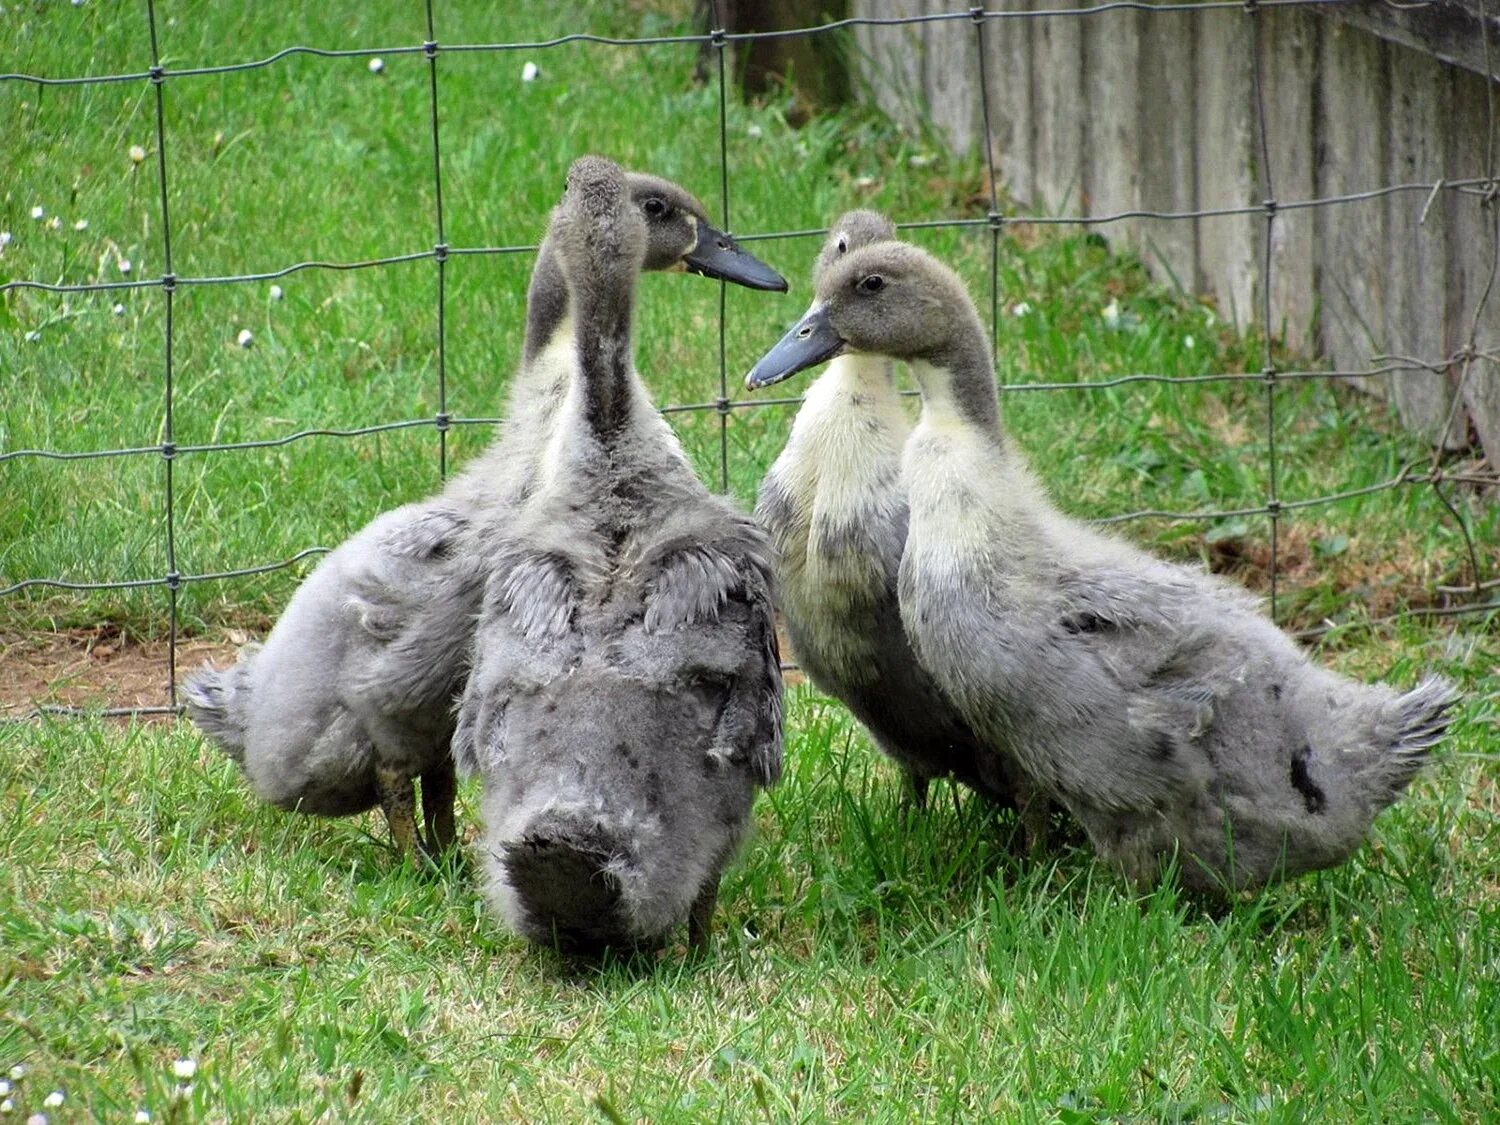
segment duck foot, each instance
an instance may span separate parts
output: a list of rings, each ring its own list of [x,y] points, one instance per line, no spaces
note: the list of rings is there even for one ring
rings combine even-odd
[[[393,843],[398,853],[405,858],[412,859],[420,854],[421,843],[415,821],[415,799],[412,779],[402,771],[386,767],[376,767],[376,786],[380,804],[386,818]]]
[[[691,951],[698,952],[706,951],[710,944],[713,914],[716,908],[718,891],[718,880],[714,879],[705,885],[691,906],[688,919],[688,946]]]
[[[899,807],[902,821],[911,820],[926,813],[928,808],[929,778],[909,769],[905,774],[905,792]]]
[[[455,766],[449,758],[421,775],[421,798],[425,830],[425,849],[429,857],[434,860],[453,850],[457,842],[454,809],[456,786]]]
[[[1017,791],[1017,811],[1027,857],[1032,863],[1042,862],[1051,846],[1051,819],[1052,803],[1047,796],[1028,787]]]

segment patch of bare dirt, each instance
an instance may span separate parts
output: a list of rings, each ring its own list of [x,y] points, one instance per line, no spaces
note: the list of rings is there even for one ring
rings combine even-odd
[[[1316,527],[1289,521],[1279,531],[1275,561],[1278,588],[1286,599],[1287,610],[1280,623],[1291,630],[1316,627],[1331,603],[1357,602],[1372,620],[1403,611],[1439,608],[1467,602],[1472,596],[1466,587],[1471,580],[1466,557],[1435,558],[1414,535],[1372,544],[1363,542],[1360,536],[1332,536]],[[1269,537],[1263,534],[1205,542],[1202,548],[1209,570],[1230,577],[1257,594],[1269,593],[1273,557]]]
[[[24,717],[40,707],[162,707],[168,704],[168,643],[163,640],[141,640],[121,633],[117,626],[107,625],[92,629],[79,629],[58,633],[0,633],[0,717]],[[244,638],[234,633],[212,638],[179,638],[177,646],[178,677],[206,661],[230,663]]]
[[[88,708],[134,708],[163,707],[168,704],[168,645],[165,639],[144,640],[126,635],[113,625],[55,633],[20,634],[0,632],[0,718],[21,718],[33,714],[38,708],[54,706]],[[177,680],[206,661],[222,666],[232,663],[240,646],[253,637],[238,629],[213,637],[179,638],[177,649]],[[784,677],[788,688],[803,681],[801,673],[791,669]],[[794,659],[782,634],[782,659]]]

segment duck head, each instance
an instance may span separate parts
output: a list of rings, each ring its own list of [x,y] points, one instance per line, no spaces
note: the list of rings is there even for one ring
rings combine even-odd
[[[874,243],[895,240],[896,226],[885,216],[875,211],[862,209],[845,212],[833,224],[821,248],[813,269],[812,280],[814,291],[823,276],[849,253]]]
[[[741,248],[728,236],[712,225],[702,204],[683,188],[665,179],[644,173],[629,173],[627,177],[631,195],[646,221],[648,230],[648,247],[643,269],[648,270],[681,270],[710,278],[725,280],[751,289],[782,292],[787,290],[787,282],[780,274]]]
[[[762,389],[846,352],[872,353],[900,360],[939,361],[952,339],[979,323],[962,282],[952,271],[918,247],[895,241],[881,241],[850,250],[834,261],[818,277],[814,302],[801,319],[759,360],[746,377],[747,389]]]

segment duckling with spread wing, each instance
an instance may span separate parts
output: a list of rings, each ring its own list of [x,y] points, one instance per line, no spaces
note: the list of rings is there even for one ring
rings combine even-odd
[[[202,668],[183,686],[188,712],[203,731],[240,766],[258,795],[279,807],[326,815],[346,815],[382,805],[396,846],[408,854],[421,842],[434,853],[454,843],[454,778],[450,744],[454,726],[454,703],[467,673],[467,657],[489,564],[486,552],[494,532],[533,489],[553,424],[577,365],[567,294],[554,248],[544,242],[530,283],[523,360],[511,389],[505,422],[493,444],[432,498],[384,513],[329,554],[301,585],[263,646],[248,646],[230,669]],[[628,173],[629,199],[646,227],[644,270],[682,270],[759,289],[785,290],[785,280],[712,226],[701,203],[677,185],[651,175]],[[420,776],[426,840],[415,827],[413,779]]]
[[[778,779],[781,766],[781,680],[772,615],[770,545],[756,522],[702,486],[634,370],[631,335],[634,291],[645,236],[639,214],[628,205],[623,174],[610,161],[588,156],[575,162],[549,232],[565,281],[579,367],[565,393],[532,490],[496,542],[453,750],[460,767],[483,777],[484,855],[491,898],[505,923],[531,941],[577,951],[655,944],[685,919],[694,945],[706,940],[720,875],[748,827],[754,793]]]

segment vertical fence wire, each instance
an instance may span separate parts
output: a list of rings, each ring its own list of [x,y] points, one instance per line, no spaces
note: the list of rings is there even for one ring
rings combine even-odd
[[[436,267],[436,361],[438,381],[438,403],[435,422],[438,437],[440,479],[447,479],[447,436],[450,422],[447,406],[446,352],[446,270],[449,247],[446,240],[442,187],[437,64],[438,46],[436,35],[432,0],[425,0],[426,31],[427,37],[422,48],[428,64],[430,95],[430,106],[436,239],[433,254]]]
[[[1175,384],[1256,381],[1264,387],[1267,488],[1262,505],[1229,510],[1177,511],[1143,510],[1103,518],[1104,524],[1148,517],[1199,521],[1260,514],[1268,518],[1270,541],[1269,579],[1272,614],[1276,615],[1280,568],[1280,519],[1285,513],[1406,486],[1430,486],[1458,529],[1468,558],[1474,604],[1427,608],[1430,614],[1494,613],[1500,603],[1483,601],[1485,592],[1500,583],[1487,579],[1468,521],[1443,486],[1476,478],[1444,470],[1441,443],[1421,473],[1411,464],[1383,483],[1312,497],[1283,500],[1278,484],[1277,387],[1290,380],[1379,375],[1415,367],[1448,380],[1451,390],[1442,435],[1450,433],[1464,405],[1466,388],[1478,367],[1500,363],[1496,349],[1479,347],[1480,329],[1500,275],[1500,189],[1496,166],[1496,111],[1488,0],[1480,2],[1488,128],[1483,178],[1441,180],[1436,184],[1394,184],[1310,200],[1279,200],[1275,192],[1267,114],[1264,32],[1269,7],[1319,7],[1332,0],[1212,0],[1143,7],[1198,18],[1232,18],[1238,10],[1249,20],[1252,88],[1250,110],[1256,132],[1260,200],[1232,206],[1175,211],[1131,210],[1112,215],[1005,215],[1002,205],[991,99],[986,24],[1025,19],[1075,19],[1113,7],[991,11],[979,5],[953,11],[851,19],[783,32],[729,33],[719,0],[709,0],[709,34],[621,39],[579,33],[524,46],[555,47],[578,41],[633,47],[670,43],[708,45],[716,55],[717,77],[720,212],[725,233],[732,233],[728,131],[729,65],[725,54],[730,45],[783,36],[820,35],[857,26],[892,30],[966,19],[973,23],[987,187],[987,216],[897,223],[901,230],[986,228],[989,235],[989,311],[992,350],[999,343],[999,241],[1008,222],[1096,227],[1132,218],[1184,221],[1257,215],[1264,220],[1260,259],[1262,370],[1191,376],[1152,374],[1002,387],[1004,391],[1093,391],[1139,382]],[[165,114],[166,80],[260,68],[296,53],[327,57],[375,56],[375,49],[285,48],[269,58],[241,63],[169,70],[162,65],[155,0],[145,0],[152,65],[137,74],[53,78],[16,74],[0,75],[0,81],[31,82],[42,88],[146,80],[154,95],[157,176],[162,228],[162,276],[71,285],[19,279],[0,283],[0,292],[21,289],[66,293],[161,287],[163,303],[163,413],[161,442],[136,448],[66,452],[32,448],[0,452],[0,463],[29,456],[61,461],[154,454],[162,457],[165,572],[160,578],[80,582],[57,578],[26,578],[0,589],[0,596],[39,587],[81,591],[165,587],[168,601],[167,707],[107,707],[104,714],[150,714],[176,711],[180,590],[190,582],[227,580],[284,569],[326,548],[308,547],[286,560],[213,573],[185,574],[178,570],[174,465],[180,455],[276,447],[314,435],[349,437],[428,425],[437,429],[440,476],[448,474],[448,431],[454,424],[486,424],[494,419],[453,418],[448,411],[446,365],[446,269],[452,254],[506,254],[535,251],[536,246],[449,247],[443,198],[437,39],[433,0],[424,0],[426,38],[420,47],[396,47],[395,52],[424,55],[428,72],[435,238],[432,249],[357,262],[300,262],[268,273],[179,278],[173,271]],[[435,416],[344,429],[312,428],[264,440],[177,446],[174,425],[174,302],[178,288],[273,279],[306,269],[367,269],[431,257],[436,270],[435,349],[438,403]],[[1428,208],[1442,191],[1480,208],[1488,245],[1488,267],[1459,349],[1444,357],[1391,357],[1358,371],[1278,371],[1271,334],[1277,218],[1294,209],[1330,207],[1418,191],[1428,194]],[[736,409],[794,405],[797,398],[733,401],[729,394],[727,347],[727,283],[720,281],[718,322],[719,392],[715,401],[666,406],[666,412],[701,411],[718,414],[719,490],[729,490],[728,416]],[[751,233],[746,240],[822,236],[822,229]],[[449,51],[508,51],[524,44],[450,44]],[[79,708],[47,707],[52,712],[83,713]]]
[[[974,26],[974,40],[977,57],[977,73],[980,90],[980,105],[988,189],[990,248],[990,321],[992,358],[998,354],[999,294],[999,247],[1003,218],[1000,207],[995,147],[991,118],[989,88],[985,44],[985,12],[981,6],[970,8],[970,16]]]
[[[164,305],[164,408],[161,450],[164,466],[166,584],[168,595],[168,653],[167,688],[168,708],[177,708],[177,657],[179,594],[181,583],[176,554],[174,466],[176,451],[174,436],[174,299],[176,283],[172,260],[166,149],[164,72],[161,64],[154,0],[146,0],[151,52],[150,81],[154,91],[158,181],[162,229],[163,265],[162,285]]]
[[[711,42],[715,50],[717,65],[718,105],[718,124],[721,220],[725,236],[732,235],[730,207],[730,184],[728,154],[726,52],[727,46],[727,32],[718,1],[714,0],[711,6]],[[720,491],[727,495],[729,491],[728,440],[727,432],[730,409],[727,369],[727,282],[721,278],[719,284],[718,342],[719,362],[719,395],[715,406],[718,416],[718,431],[720,462]]]
[[[1262,39],[1264,26],[1257,0],[1246,0],[1245,9],[1250,29],[1252,94],[1259,160],[1258,177],[1264,212],[1263,256],[1260,282],[1261,294],[1262,374],[1264,381],[1267,489],[1266,508],[1270,540],[1269,584],[1268,595],[1269,611],[1274,621],[1278,615],[1279,541],[1281,507],[1277,491],[1276,403],[1277,375],[1273,350],[1272,318],[1273,258],[1277,204],[1271,163],[1264,84]]]

